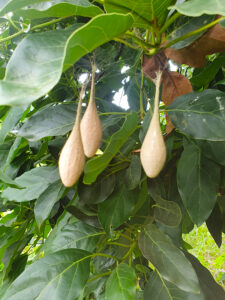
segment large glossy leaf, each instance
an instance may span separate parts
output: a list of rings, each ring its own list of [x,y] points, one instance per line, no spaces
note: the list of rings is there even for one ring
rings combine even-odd
[[[74,206],[69,206],[65,209],[72,215],[77,219],[80,220],[86,224],[93,226],[97,228],[102,228],[101,224],[100,224],[96,215],[96,213],[92,214],[88,213],[88,212],[86,213],[82,211],[78,208]]]
[[[135,202],[138,200],[137,197],[136,193],[132,190],[133,191],[128,190],[126,186],[124,185],[123,185],[116,191],[105,201],[99,204],[98,209],[98,216],[99,220],[103,227],[106,231],[108,235],[112,235],[113,234],[113,230],[118,227],[126,221],[131,214],[135,206]]]
[[[135,188],[139,185],[141,178],[142,169],[140,160],[139,156],[135,155],[134,154],[131,158],[131,162],[130,165],[127,170],[125,180],[127,187],[131,190]]]
[[[104,170],[112,159],[117,153],[122,146],[127,140],[132,133],[137,129],[138,121],[138,116],[136,112],[133,112],[127,116],[121,129],[114,134],[112,136],[104,152],[101,156],[93,158],[94,159],[89,160],[85,166],[84,171],[85,175],[83,180],[85,184],[90,184],[94,182],[99,174]]]
[[[34,210],[35,217],[37,224],[40,228],[43,223],[49,216],[55,203],[60,199],[65,191],[65,187],[62,184],[60,180],[57,181],[49,185],[47,189],[39,196],[35,205]]]
[[[107,12],[114,12],[127,13],[131,12],[134,18],[135,22],[135,26],[148,27],[150,27],[150,22],[157,18],[159,25],[161,25],[165,19],[165,17],[168,13],[167,7],[175,2],[172,0],[134,0],[126,0],[122,1],[118,0],[105,0],[104,3],[105,8]]]
[[[220,208],[218,204],[216,204],[211,214],[207,220],[206,223],[209,231],[212,236],[218,247],[221,247],[222,241],[222,237],[223,221],[222,212],[221,214]]]
[[[24,187],[18,184],[8,176],[6,175],[8,174],[3,173],[3,172],[0,168],[0,183],[2,183],[6,184],[6,185],[16,189],[23,189]]]
[[[199,16],[203,14],[210,14],[214,15],[217,14],[221,15],[225,15],[225,5],[223,0],[216,0],[218,1],[210,0],[203,0],[205,1],[199,0],[190,0],[188,1],[183,3],[179,3],[172,7],[182,14],[192,16]]]
[[[197,18],[190,18],[179,27],[175,28],[172,33],[168,36],[168,41],[173,40],[178,38],[190,32],[198,29],[213,21],[214,20],[214,16],[204,15]],[[181,41],[172,46],[172,48],[177,49],[177,50],[186,47],[192,43],[202,35],[205,31],[203,31],[199,33]]]
[[[185,148],[178,164],[177,180],[179,192],[181,196],[183,203],[189,214],[192,220],[195,224],[200,225],[209,217],[216,202],[217,194],[219,186],[220,178],[220,168],[217,164],[201,155],[201,151],[194,145],[190,144],[184,147]]]
[[[211,81],[214,80],[215,77],[221,67],[225,65],[225,59],[224,55],[220,55],[222,56],[217,57],[214,61],[210,63],[204,68],[202,70],[199,74],[198,72],[196,76],[194,73],[190,81],[196,88],[203,88],[201,87],[207,88]]]
[[[8,188],[3,191],[2,197],[10,201],[23,202],[33,200],[37,198],[41,195],[43,191],[47,189],[49,185],[59,180],[58,169],[52,165],[48,167],[42,167],[36,168],[26,172],[20,176],[15,179],[15,183],[25,188],[19,190],[15,188]]]
[[[76,15],[87,17],[93,17],[104,12],[98,7],[92,4],[87,0],[53,0],[47,1],[30,5],[24,9],[20,9],[13,12],[17,15],[24,18],[31,19],[43,18],[52,17],[65,17],[69,16]]]
[[[23,107],[18,107],[16,108],[10,108],[10,110],[8,111],[3,123],[2,122],[0,133],[0,143],[1,145],[4,141],[9,131],[10,132],[12,130],[21,118],[23,114],[25,108]]]
[[[38,3],[48,1],[46,0],[2,0],[0,6],[0,15],[3,16],[8,13],[11,12],[12,12],[18,9],[26,6],[30,4]]]
[[[61,228],[57,230],[52,231],[45,244],[42,250],[47,254],[55,252],[64,249],[77,248],[92,252],[95,248],[100,236],[102,235],[102,232],[98,229],[92,226],[86,224],[80,221],[73,221],[72,223],[66,224]]]
[[[28,144],[26,140],[24,138],[18,137],[14,140],[14,142],[11,148],[10,149],[9,153],[4,166],[4,170],[5,170],[9,167],[13,160],[23,152],[25,152],[25,148],[28,148]]]
[[[144,292],[144,300],[150,300],[148,299],[155,300],[205,300],[204,296],[203,296],[202,292],[199,294],[195,294],[181,290],[175,286],[175,285],[159,276],[156,271],[155,271],[150,274],[149,280],[145,287]]]
[[[57,30],[29,35],[18,45],[11,58],[7,66],[6,75],[4,80],[0,81],[0,104],[13,105],[22,105],[30,103],[44,95],[56,85],[60,78],[62,71],[70,67],[80,58],[94,49],[126,31],[132,25],[133,21],[131,15],[112,14],[96,16],[89,22],[82,27],[78,24],[65,30]]]
[[[180,224],[182,217],[182,215],[181,210],[179,206],[176,202],[172,201],[165,200],[163,199],[159,196],[155,196],[154,199],[156,200],[156,204],[153,206],[155,207],[154,212],[155,219],[165,225],[171,227],[176,227]]]
[[[142,231],[139,238],[139,246],[143,255],[153,264],[163,277],[165,279],[174,284],[181,289],[188,292],[199,293],[199,289],[200,290],[197,277],[191,265],[182,252],[174,245],[169,237],[163,233],[154,225],[150,224],[145,227]]]
[[[79,180],[78,187],[78,192],[79,200],[80,202],[93,204],[100,203],[104,201],[110,196],[114,189],[115,185],[115,177],[113,173],[111,176],[103,177],[98,177],[98,178],[93,184],[89,185],[85,185],[80,181]]]
[[[196,142],[198,146],[201,150],[203,155],[213,160],[219,164],[225,166],[225,145],[224,141],[215,142],[213,141],[197,140]]]
[[[89,276],[89,269],[90,257],[88,252],[78,249],[67,249],[49,255],[32,264],[14,281],[2,299],[3,300],[16,300],[20,299],[27,300],[33,300],[37,299],[42,300],[60,300],[64,299],[73,300],[77,299],[82,291],[85,284]]]
[[[172,104],[168,108],[168,114],[171,120],[175,127],[186,134],[191,136],[197,139],[202,139],[216,141],[225,141],[225,93],[217,90],[206,90],[200,93],[193,93],[184,95],[179,97],[174,100]]]
[[[19,136],[22,136],[31,141],[35,141],[47,136],[58,136],[63,135],[72,129],[74,123],[75,117],[76,108],[75,104],[60,104],[56,105],[52,104],[48,105],[41,110],[32,115],[24,124],[20,129],[18,133]]]
[[[207,300],[211,300],[213,299],[220,300],[224,300],[225,298],[225,292],[223,288],[218,284],[216,282],[211,274],[208,269],[207,269],[192,255],[188,253],[185,253],[186,257],[188,258],[196,272],[199,280],[200,286],[205,298],[203,299]]]
[[[122,263],[116,267],[111,274],[106,283],[106,288],[105,299],[108,300],[134,300],[136,295],[136,275],[134,269],[124,263]]]
[[[6,231],[1,235],[0,244],[0,260],[2,260],[2,259],[7,248],[8,248],[12,245],[20,240],[23,236],[26,229],[24,225],[24,224],[20,226],[20,228],[13,229],[9,229]]]

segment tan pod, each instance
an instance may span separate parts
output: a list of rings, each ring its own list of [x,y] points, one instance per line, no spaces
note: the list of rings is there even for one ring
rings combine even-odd
[[[90,98],[89,103],[81,121],[81,134],[84,150],[84,152],[87,157],[91,157],[94,156],[99,147],[102,137],[102,127],[98,114],[94,98],[95,96],[95,91],[94,87],[95,83],[95,66],[92,66],[92,78],[91,87]]]
[[[81,137],[80,128],[80,117],[81,113],[82,99],[84,92],[84,88],[83,88],[80,95],[75,123],[71,133],[64,146],[60,154],[59,161],[59,173],[63,184],[67,187],[71,187],[76,183],[80,176],[83,170],[85,162],[85,158],[83,146]]]
[[[159,115],[159,97],[161,77],[162,73],[158,73],[156,80],[156,90],[155,101],[154,112],[147,132],[145,137],[141,148],[141,152],[140,156],[142,165],[147,176],[151,178],[157,177],[164,165],[166,160],[166,148],[160,126]]]

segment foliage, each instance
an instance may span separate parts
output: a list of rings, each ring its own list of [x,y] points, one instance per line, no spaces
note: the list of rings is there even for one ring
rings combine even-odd
[[[224,17],[215,15],[219,13],[225,16],[225,5],[223,1],[201,0],[177,1],[173,0],[89,0],[8,0],[0,2],[0,184],[1,188],[0,209],[0,300],[64,299],[119,299],[128,300],[135,299],[162,300],[166,299],[219,300],[225,299],[225,292],[205,267],[189,252],[191,242],[183,239],[183,234],[188,234],[195,225],[199,226],[205,223],[217,246],[221,247],[225,224],[225,111],[224,66],[225,36]],[[86,160],[84,171],[76,184],[70,188],[65,188],[60,181],[57,165],[59,154],[73,126],[81,87],[85,84],[82,78],[91,76],[91,61],[96,63],[95,97],[103,131],[102,142],[95,156]],[[153,179],[147,178],[141,166],[139,152],[152,115],[155,94],[154,79],[158,70],[163,71],[160,111],[161,128],[164,134],[167,151],[167,161],[159,176]],[[127,98],[128,110],[114,103],[117,91],[122,91]],[[84,113],[90,94],[90,83],[87,83],[82,109]],[[179,72],[172,72],[167,65],[170,58],[179,66]]]

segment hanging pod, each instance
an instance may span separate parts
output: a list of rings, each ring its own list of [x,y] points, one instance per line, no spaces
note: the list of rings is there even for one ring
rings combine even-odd
[[[60,154],[59,161],[59,172],[62,182],[66,187],[70,187],[74,185],[79,178],[83,170],[85,162],[85,158],[80,129],[80,119],[82,102],[82,98],[84,93],[85,87],[83,87],[80,96],[75,123],[71,133],[64,146]]]
[[[142,145],[141,150],[140,156],[142,165],[147,176],[151,178],[157,177],[164,165],[166,160],[166,148],[163,136],[161,130],[159,118],[159,97],[161,77],[162,73],[157,73],[156,84],[156,90],[155,99],[154,112],[147,132]]]
[[[95,72],[96,70],[94,65],[92,65],[92,80],[91,85],[90,98],[89,103],[81,121],[81,134],[84,150],[84,152],[87,157],[91,157],[94,156],[99,147],[102,137],[102,127],[98,114],[96,106],[94,96],[95,98],[95,87],[94,89],[95,81]]]

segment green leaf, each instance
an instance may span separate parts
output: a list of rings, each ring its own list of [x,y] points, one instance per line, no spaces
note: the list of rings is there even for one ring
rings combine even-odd
[[[105,299],[108,300],[134,300],[136,295],[136,275],[134,269],[124,263],[122,263],[116,267],[111,274],[106,283],[106,288]]]
[[[18,107],[16,108],[10,108],[10,110],[8,111],[6,116],[1,126],[0,135],[0,143],[1,145],[4,141],[9,131],[10,132],[12,130],[19,121],[21,118],[25,109],[24,107]]]
[[[78,208],[74,206],[68,206],[67,205],[66,210],[77,219],[80,220],[86,224],[93,226],[97,228],[102,228],[95,213],[88,214],[88,212],[83,212]]]
[[[47,105],[43,108],[32,115],[24,124],[20,129],[18,133],[19,136],[22,136],[30,141],[35,141],[48,136],[58,136],[66,134],[67,132],[71,130],[74,124],[76,109],[76,104],[65,103],[56,105],[56,104]]]
[[[3,172],[0,168],[0,182],[2,182],[8,186],[13,188],[18,191],[18,189],[23,189],[24,187],[19,184],[17,184],[17,182],[11,179],[7,174],[3,173]]]
[[[152,111],[149,109],[145,115],[142,126],[139,133],[139,139],[141,143],[142,143],[144,139],[146,134],[149,127],[150,122],[152,117]]]
[[[30,265],[12,284],[3,297],[2,300],[16,300],[20,299],[29,300],[33,300],[37,299],[42,300],[63,300],[61,299],[73,300],[77,299],[82,291],[85,284],[89,276],[89,270],[90,256],[88,252],[78,249],[67,249],[49,255]]]
[[[157,196],[153,198],[156,200],[156,203],[154,211],[154,215],[156,220],[160,222],[169,227],[176,227],[180,224],[182,217],[182,215],[181,210],[179,206],[176,202],[172,201],[165,200],[160,197],[161,196]]]
[[[194,145],[190,144],[185,147],[178,164],[177,179],[178,188],[184,205],[188,212],[193,222],[199,226],[209,217],[216,202],[220,179],[220,168],[217,164],[201,155],[201,151]]]
[[[26,140],[24,138],[18,137],[17,137],[14,142],[11,148],[10,149],[7,159],[4,166],[4,170],[8,167],[9,167],[12,161],[23,152],[24,152],[26,147],[28,148],[28,144]]]
[[[81,180],[80,182],[79,180],[78,187],[78,194],[80,203],[86,203],[95,204],[100,203],[106,200],[112,193],[114,189],[115,185],[115,176],[113,173],[112,175],[104,177],[105,176],[101,177],[99,176],[98,178],[93,184],[89,185],[84,185]]]
[[[28,258],[28,255],[26,254],[21,254],[23,255],[19,255],[14,261],[10,272],[8,276],[8,280],[4,281],[5,282],[1,285],[0,294],[0,300],[3,297],[13,281],[23,272],[26,266]]]
[[[129,191],[125,185],[122,185],[119,189],[112,194],[107,200],[103,202],[98,205],[98,216],[99,220],[103,227],[106,231],[108,235],[112,236],[113,234],[113,230],[115,229],[125,222],[131,214],[135,206],[135,202],[137,201],[137,197],[136,193],[132,190],[133,191]]]
[[[137,128],[138,122],[138,116],[136,112],[133,112],[128,115],[127,116],[123,125],[120,130],[113,134],[103,154],[103,155],[94,158],[88,161],[85,166],[84,171],[85,175],[83,180],[85,184],[90,184],[94,182],[99,174],[103,171],[122,146]]]
[[[225,8],[224,1],[222,0],[216,0],[218,1],[210,0],[204,0],[206,1],[198,0],[190,0],[188,1],[183,3],[177,4],[169,8],[177,10],[179,12],[184,15],[193,16],[199,16],[203,14],[209,14],[213,15],[217,14],[221,15],[225,15]]]
[[[160,273],[163,278],[174,284],[179,288],[187,292],[199,293],[199,289],[198,280],[194,270],[189,262],[185,257],[183,253],[174,245],[168,236],[163,233],[154,225],[150,224],[143,228],[139,238],[139,246],[142,253],[156,268]]]
[[[3,0],[3,2],[0,6],[1,11],[0,12],[0,16],[3,16],[10,12],[12,12],[18,9],[29,5],[34,3],[43,2],[47,0]]]
[[[188,135],[196,139],[200,139],[216,141],[225,141],[225,93],[217,90],[210,90],[210,89],[199,93],[197,92],[181,96],[175,99],[172,103],[168,108],[168,114],[172,122],[176,128]]]
[[[52,231],[50,235],[47,239],[42,249],[46,254],[52,253],[64,249],[77,248],[92,252],[95,248],[99,239],[102,234],[100,230],[84,223],[76,220],[68,224],[66,224],[62,227],[58,229],[57,228]]]
[[[175,286],[175,285],[159,276],[156,271],[155,271],[150,274],[149,280],[145,287],[144,292],[144,300],[150,300],[148,299],[155,300],[205,300],[205,299],[202,293],[200,294],[195,294],[181,290]]]
[[[118,0],[104,0],[104,6],[107,12],[128,13],[132,13],[133,17],[135,21],[134,26],[148,28],[150,27],[150,22],[157,18],[158,24],[162,25],[168,13],[167,7],[175,2],[172,0],[135,0],[137,1],[129,0],[122,1]]]
[[[54,166],[47,167],[39,167],[26,172],[20,176],[15,179],[15,183],[25,188],[19,190],[15,188],[9,188],[5,189],[2,193],[2,197],[10,201],[21,202],[29,201],[36,199],[41,195],[43,191],[47,189],[49,185],[59,180],[58,169]]]
[[[208,229],[211,235],[219,248],[222,244],[222,237],[223,221],[222,212],[221,214],[220,208],[218,204],[216,204],[211,214],[207,220],[206,223]]]
[[[193,18],[189,19],[179,27],[176,27],[174,31],[173,31],[169,34],[168,39],[169,41],[174,40],[190,32],[198,29],[206,25],[214,20],[214,16],[204,15],[197,18]],[[172,48],[177,49],[177,50],[186,47],[192,43],[201,36],[203,35],[203,34],[206,30],[199,33],[181,41],[172,46]]]
[[[201,289],[204,295],[206,300],[216,299],[217,300],[224,300],[225,298],[225,292],[223,288],[218,284],[216,282],[213,277],[210,273],[208,269],[207,269],[203,266],[201,264],[194,256],[189,253],[185,253],[186,256],[191,263],[197,274],[199,281]]]
[[[20,9],[15,11],[15,15],[28,19],[46,18],[51,17],[63,17],[72,16],[76,15],[86,17],[94,17],[104,12],[98,7],[92,4],[86,0],[52,0],[50,1],[46,1],[42,3],[37,3],[29,6],[24,9]],[[40,2],[39,0],[34,2]]]
[[[20,227],[15,229],[7,228],[9,230],[6,230],[4,234],[1,236],[0,243],[0,261],[1,261],[4,255],[5,251],[15,243],[23,238],[26,227],[25,229],[26,224],[24,222]]]
[[[125,178],[126,184],[129,190],[133,190],[134,189],[139,185],[141,178],[142,169],[139,156],[135,155],[132,155],[131,157],[131,161],[130,165],[127,170],[126,173]]]
[[[195,141],[197,145],[201,150],[203,155],[212,160],[213,160],[219,164],[225,166],[225,145],[224,141],[214,142],[212,141],[198,140],[196,141]]]
[[[95,17],[81,28],[79,23],[64,30],[57,30],[29,35],[18,45],[8,63],[6,73],[4,80],[0,81],[0,105],[23,105],[28,104],[41,97],[47,93],[56,85],[60,78],[63,71],[71,66],[83,56],[103,44],[109,41],[115,37],[123,33],[130,28],[133,22],[131,15],[111,14],[107,14]]]
[[[10,245],[6,250],[2,259],[2,263],[4,264],[3,274],[4,278],[5,281],[7,279],[9,271],[12,271],[12,266],[15,259],[15,257],[17,257],[27,245],[30,241],[32,237],[32,235],[27,235],[23,237],[18,241]],[[14,266],[15,268],[15,265]]]
[[[34,208],[34,212],[36,221],[39,228],[41,227],[43,223],[49,216],[55,203],[59,200],[60,200],[66,189],[65,188],[62,184],[60,180],[57,181],[49,185],[47,188],[38,198]]]
[[[193,74],[193,76],[190,81],[196,88],[203,88],[201,87],[207,88],[211,81],[214,80],[216,75],[221,67],[225,65],[225,58],[224,56],[220,56],[217,58],[207,66],[199,73],[196,75]]]

